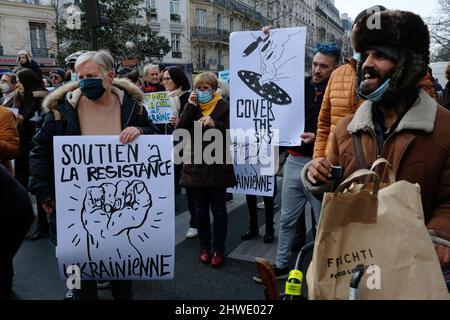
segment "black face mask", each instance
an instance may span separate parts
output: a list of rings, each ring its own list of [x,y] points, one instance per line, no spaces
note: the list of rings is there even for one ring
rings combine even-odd
[[[88,79],[84,79],[80,81],[80,89],[82,92],[84,96],[91,100],[97,100],[103,96],[106,90],[103,86],[103,79],[94,78],[90,78]]]

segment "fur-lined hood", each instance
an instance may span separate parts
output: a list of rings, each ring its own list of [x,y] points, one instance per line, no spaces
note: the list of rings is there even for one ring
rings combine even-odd
[[[61,101],[66,96],[68,101],[75,109],[79,99],[82,95],[81,91],[79,88],[79,81],[76,82],[71,82],[60,87],[56,89],[45,98],[42,105],[42,109],[44,113],[46,113],[55,108],[56,108]],[[144,94],[138,86],[126,79],[115,79],[112,84],[111,91],[119,97],[121,105],[123,104],[124,92],[131,96],[135,100],[142,102],[144,99]]]
[[[50,93],[47,91],[33,91],[32,94],[33,98],[44,98]]]

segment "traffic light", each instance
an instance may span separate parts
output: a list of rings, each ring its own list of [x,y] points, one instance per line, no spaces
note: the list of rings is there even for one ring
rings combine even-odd
[[[100,13],[105,12],[106,8],[106,4],[102,4],[97,0],[83,0],[83,3],[87,24],[90,30],[91,38],[91,50],[98,50],[98,37],[97,28],[101,26],[107,22],[107,18]]]
[[[106,5],[105,4],[101,4],[98,0],[83,0],[83,3],[85,11],[85,15],[88,27],[91,28],[95,28],[99,27],[107,21],[107,18],[100,13],[106,9]]]

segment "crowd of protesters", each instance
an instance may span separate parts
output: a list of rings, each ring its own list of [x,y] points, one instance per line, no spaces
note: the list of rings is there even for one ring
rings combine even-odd
[[[420,184],[427,227],[430,231],[442,269],[448,273],[450,258],[449,163],[450,143],[444,131],[450,116],[445,108],[450,109],[450,62],[445,71],[449,82],[442,88],[435,80],[429,67],[429,35],[427,27],[419,16],[408,12],[394,11],[378,6],[378,11],[383,23],[381,29],[372,30],[365,27],[370,10],[363,11],[355,20],[352,31],[355,54],[351,57],[342,57],[338,44],[327,42],[316,45],[310,76],[305,77],[305,129],[301,136],[302,145],[289,148],[282,181],[280,221],[278,228],[274,225],[275,197],[264,197],[265,221],[264,243],[272,243],[278,235],[276,258],[273,268],[277,279],[287,278],[290,268],[289,259],[294,247],[305,245],[305,204],[309,202],[313,212],[313,225],[319,221],[321,203],[317,194],[330,189],[331,165],[343,166],[343,179],[360,167],[352,148],[352,136],[359,135],[367,165],[380,156],[387,158],[396,169],[397,178]],[[56,243],[56,224],[53,149],[53,137],[60,135],[119,135],[121,143],[129,143],[139,136],[149,134],[172,134],[178,128],[188,130],[193,136],[197,125],[203,134],[211,129],[219,129],[226,138],[230,123],[229,89],[212,73],[200,73],[191,81],[186,71],[177,66],[145,65],[141,76],[139,68],[115,70],[113,57],[106,51],[77,52],[67,57],[65,68],[55,68],[45,78],[39,66],[25,50],[18,52],[17,67],[13,72],[2,75],[0,85],[0,180],[2,203],[8,203],[7,228],[0,235],[0,296],[11,292],[13,275],[12,261],[36,215],[36,228],[28,238],[31,242],[48,236]],[[224,264],[228,225],[226,188],[237,185],[233,165],[223,161],[219,164],[194,163],[175,166],[175,186],[177,194],[184,188],[190,215],[190,222],[186,237],[200,239],[199,261],[217,268]],[[154,125],[142,104],[144,94],[166,91],[171,106],[175,111],[169,122],[163,125]],[[256,196],[246,196],[250,228],[240,237],[244,242],[259,236]],[[132,299],[133,293],[131,281],[109,281],[115,299]],[[84,281],[81,290],[72,290],[72,299],[96,299],[98,282]],[[418,41],[411,44],[406,35],[408,31],[394,28],[394,19],[415,30]],[[439,170],[436,174],[419,176],[410,169],[420,162],[427,171]],[[56,124],[62,117],[67,122],[62,133]],[[33,212],[29,194],[36,198],[37,212]],[[184,157],[194,158],[192,146]],[[270,27],[264,27],[263,32],[270,33]],[[229,152],[224,145],[223,158]],[[401,139],[408,134],[412,140]],[[257,275],[253,280],[261,282]]]

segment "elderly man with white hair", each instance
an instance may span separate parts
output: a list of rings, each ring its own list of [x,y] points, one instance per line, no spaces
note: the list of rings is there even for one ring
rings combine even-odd
[[[141,85],[141,89],[144,93],[148,93],[165,91],[165,87],[164,86],[160,84],[160,69],[158,65],[148,64],[146,65],[145,65],[143,70],[144,80],[143,84]]]
[[[33,145],[30,157],[30,182],[29,187],[32,193],[36,195],[38,203],[49,215],[50,224],[55,221],[55,193],[53,159],[53,137],[61,135],[77,136],[82,135],[118,135],[121,143],[125,144],[131,142],[142,134],[153,134],[159,132],[151,121],[143,104],[143,93],[137,86],[126,80],[115,80],[114,61],[111,55],[105,51],[90,51],[79,56],[75,64],[75,69],[80,81],[69,83],[57,89],[45,98],[43,105],[44,111],[47,112],[43,126],[33,139]],[[111,281],[111,288],[114,299],[132,299],[132,288],[131,281]],[[74,299],[97,299],[97,289],[95,281],[82,281],[81,290],[74,290]]]

